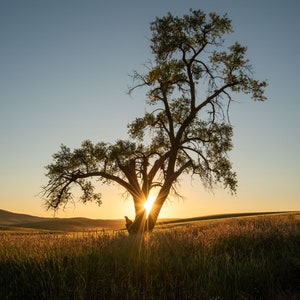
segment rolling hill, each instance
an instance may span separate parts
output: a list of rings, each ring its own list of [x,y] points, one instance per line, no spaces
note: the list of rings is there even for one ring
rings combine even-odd
[[[21,228],[28,229],[33,229],[55,231],[80,231],[100,229],[117,229],[124,228],[124,220],[103,220],[101,219],[97,220],[85,218],[47,218],[39,217],[23,214],[15,213],[3,210],[0,209],[0,230],[11,230],[15,229],[17,230]]]
[[[23,230],[29,231],[34,230],[72,232],[107,229],[110,230],[125,229],[125,223],[123,219],[91,219],[79,217],[73,218],[46,218],[23,214],[15,213],[3,210],[0,209],[0,230],[18,231]],[[256,212],[252,213],[247,213],[222,214],[189,218],[167,219],[159,219],[157,223],[157,228],[172,227],[180,226],[186,224],[191,224],[195,222],[228,218],[247,217],[261,215],[285,213],[287,212]]]
[[[25,214],[15,213],[3,210],[0,209],[0,225],[6,226],[10,226],[19,224],[24,223],[24,224],[27,223],[39,222],[40,221],[47,220],[47,218],[38,217],[30,215]]]

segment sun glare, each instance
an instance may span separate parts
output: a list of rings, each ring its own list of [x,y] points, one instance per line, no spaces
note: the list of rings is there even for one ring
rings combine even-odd
[[[150,212],[152,207],[155,200],[155,196],[151,195],[149,195],[147,200],[144,204],[144,207],[146,208],[146,212],[147,218]]]

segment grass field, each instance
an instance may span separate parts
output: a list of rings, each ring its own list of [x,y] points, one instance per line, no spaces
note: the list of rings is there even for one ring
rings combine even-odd
[[[104,231],[68,233],[48,233],[32,231],[0,231],[0,299],[212,299],[216,300],[227,299],[300,299],[300,213],[289,213],[208,220],[191,220],[185,223],[173,222],[158,227],[152,234],[142,237],[128,237],[125,231]]]

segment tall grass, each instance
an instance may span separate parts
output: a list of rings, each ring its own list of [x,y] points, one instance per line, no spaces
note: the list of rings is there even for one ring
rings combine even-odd
[[[0,299],[216,299],[300,299],[300,215],[291,215],[266,216],[193,223],[180,227],[160,229],[145,237],[128,237],[125,233],[102,231],[90,233],[60,234],[24,234],[0,233]]]

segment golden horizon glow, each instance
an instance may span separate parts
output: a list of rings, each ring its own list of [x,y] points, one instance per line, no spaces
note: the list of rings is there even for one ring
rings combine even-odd
[[[149,194],[149,195],[146,202],[145,201],[144,206],[146,209],[146,216],[148,217],[149,214],[151,210],[153,205],[156,198],[156,196]]]

